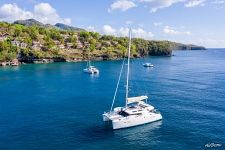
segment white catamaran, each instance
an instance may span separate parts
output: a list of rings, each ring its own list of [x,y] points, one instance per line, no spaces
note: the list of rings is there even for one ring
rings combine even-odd
[[[144,63],[143,66],[146,67],[154,67],[154,65],[150,63]]]
[[[126,88],[126,97],[125,102],[126,100],[126,105],[123,107],[117,107],[113,109],[114,102],[116,97],[119,84],[124,64],[124,60],[123,62],[120,73],[119,78],[115,92],[113,100],[110,111],[108,112],[103,113],[103,121],[108,121],[112,123],[113,130],[114,129],[118,129],[131,127],[140,125],[157,121],[162,119],[162,117],[160,113],[156,111],[154,107],[148,104],[147,103],[148,96],[144,96],[132,97],[128,98],[129,92],[129,88],[128,90],[129,84],[129,72],[130,58],[131,38],[131,30],[130,28],[129,35],[129,43],[128,52],[127,67]]]
[[[90,58],[89,54],[90,56],[89,52],[90,53],[89,51],[88,56],[87,68],[86,68],[82,70],[86,73],[93,74],[99,74],[99,71],[96,67],[92,66],[91,65]]]

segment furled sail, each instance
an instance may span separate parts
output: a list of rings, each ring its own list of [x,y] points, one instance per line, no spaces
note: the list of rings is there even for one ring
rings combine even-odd
[[[128,103],[129,104],[137,102],[148,99],[148,97],[146,96],[139,96],[137,97],[131,97],[127,99]]]

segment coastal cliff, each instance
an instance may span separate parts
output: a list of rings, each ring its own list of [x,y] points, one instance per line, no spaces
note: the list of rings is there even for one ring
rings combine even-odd
[[[127,45],[128,43],[128,38],[124,37],[118,37],[106,35],[101,35],[96,32],[88,32],[83,29],[62,24],[58,23],[55,25],[43,24],[33,19],[26,20],[22,20],[16,21],[12,24],[3,22],[0,22],[0,62],[11,62],[16,59],[18,60],[18,63],[40,63],[68,61],[83,61],[88,59],[88,54],[90,50],[90,59],[95,60],[108,60],[119,59],[126,56]],[[156,56],[171,56],[173,49],[189,50],[200,49],[205,49],[204,47],[189,45],[182,44],[168,41],[158,41],[146,40],[138,38],[133,38],[131,48],[131,57],[144,57],[149,55]]]

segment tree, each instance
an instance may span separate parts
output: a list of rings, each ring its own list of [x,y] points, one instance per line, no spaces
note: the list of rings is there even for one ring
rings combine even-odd
[[[21,49],[20,54],[22,57],[29,57],[30,53],[30,50],[28,49]]]
[[[149,54],[152,55],[171,55],[172,51],[172,49],[170,47],[169,43],[165,41],[150,41],[148,46]]]
[[[93,44],[90,44],[90,48],[89,48],[91,52],[95,50],[96,48],[97,47]]]
[[[16,24],[15,27],[14,35],[12,36],[17,37],[19,37],[21,35],[23,28],[23,26],[18,24]]]
[[[44,45],[49,49],[53,47],[54,45],[55,47],[55,44],[53,40],[51,39],[49,35],[45,35],[47,36],[44,36],[44,41],[45,41]]]
[[[42,58],[44,56],[43,53],[44,52],[38,51],[33,51],[32,54],[35,58]]]
[[[120,44],[118,44],[116,48],[116,49],[119,53],[120,57],[124,57],[126,54],[127,48],[125,47]]]
[[[47,29],[43,28],[44,27],[40,27],[38,28],[39,34],[43,35],[48,34],[49,34]]]
[[[27,28],[27,32],[32,40],[37,40],[38,35],[38,31],[37,27],[33,25],[34,26],[31,26]]]
[[[79,34],[80,40],[83,42],[85,42],[89,40],[90,36],[90,32],[85,31],[81,31]]]
[[[9,53],[5,53],[4,55],[5,59],[4,57],[5,61],[11,61],[16,58],[16,53],[10,52]]]
[[[73,36],[70,35],[68,39],[66,41],[70,43],[74,43],[77,42],[77,37]]]
[[[32,41],[31,37],[27,36],[26,35],[23,39],[25,43],[29,44],[27,45],[32,45]]]
[[[59,30],[57,29],[51,29],[49,33],[51,38],[54,40],[59,40],[59,41],[64,38],[62,37]]]
[[[110,46],[110,47],[107,48],[106,51],[107,49],[106,53],[108,58],[112,58],[113,54],[113,52],[114,48]]]
[[[137,57],[136,56],[138,55],[136,47],[136,45],[132,44],[131,45],[131,56]]]
[[[17,48],[16,46],[11,46],[10,41],[4,41],[0,42],[0,61],[10,61],[14,59],[15,57],[16,59],[17,51],[18,53]]]
[[[90,32],[91,37],[97,40],[100,38],[100,34],[96,32]]]

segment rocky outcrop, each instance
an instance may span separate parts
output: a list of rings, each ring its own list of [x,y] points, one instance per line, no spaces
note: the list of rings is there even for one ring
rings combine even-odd
[[[19,59],[14,59],[11,61],[5,61],[0,63],[0,66],[19,66],[21,63],[17,60]]]

